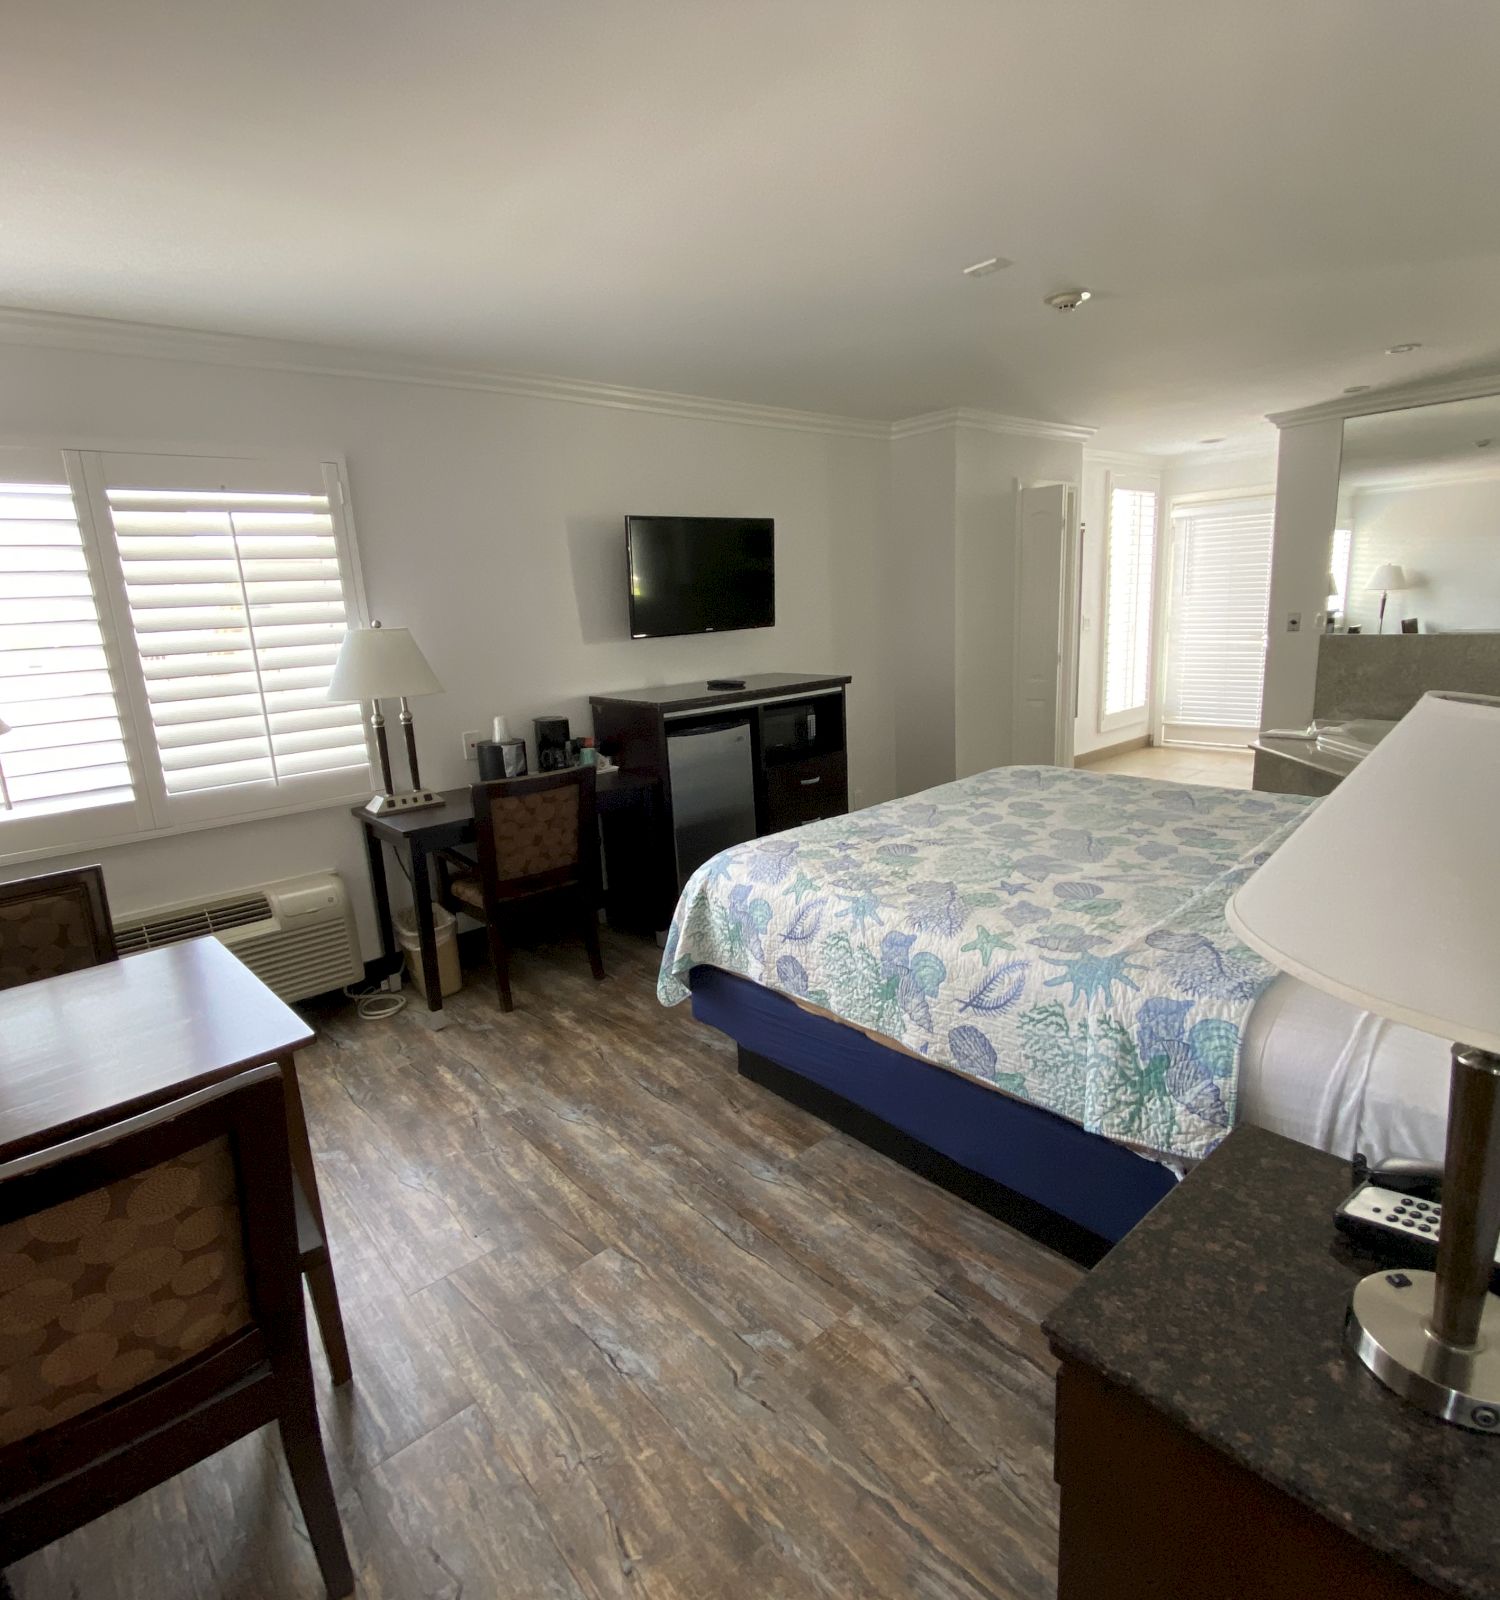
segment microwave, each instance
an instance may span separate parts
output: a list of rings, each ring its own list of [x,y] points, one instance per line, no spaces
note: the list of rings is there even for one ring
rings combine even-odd
[[[763,707],[761,728],[763,752],[767,755],[806,750],[816,745],[818,733],[818,710],[813,702],[801,702]]]

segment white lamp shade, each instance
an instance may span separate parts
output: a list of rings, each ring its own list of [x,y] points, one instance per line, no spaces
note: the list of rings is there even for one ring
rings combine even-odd
[[[1335,575],[1330,569],[1325,576],[1325,597],[1337,594],[1339,586]]]
[[[442,686],[407,629],[379,627],[351,629],[344,637],[326,696],[332,702],[365,701],[388,697],[412,697],[442,692]]]
[[[1376,592],[1399,591],[1407,589],[1409,584],[1403,569],[1399,564],[1385,563],[1378,567],[1366,585],[1366,592]]]
[[[10,731],[9,724],[5,721],[3,717],[0,717],[0,735],[4,735]]]
[[[1495,816],[1500,795],[1500,700],[1464,699],[1429,693],[1232,896],[1225,914],[1238,937],[1282,970],[1355,1005],[1462,1044],[1500,1052],[1500,833]]]

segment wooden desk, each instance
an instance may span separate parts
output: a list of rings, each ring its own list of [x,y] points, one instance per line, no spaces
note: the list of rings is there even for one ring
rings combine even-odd
[[[376,817],[361,807],[350,808],[363,825],[372,889],[383,952],[393,972],[401,963],[395,936],[383,848],[387,844],[407,852],[428,1012],[434,1026],[441,1026],[443,1009],[434,924],[431,858],[435,852],[474,842],[474,822],[470,786],[442,791],[443,806]],[[613,769],[596,774],[597,809],[603,814],[629,805],[657,810],[660,785],[653,775]],[[610,904],[612,922],[617,908]]]
[[[275,1062],[283,1069],[291,1156],[296,1176],[301,1257],[334,1383],[350,1379],[349,1360],[293,1055],[315,1037],[307,1025],[216,939],[207,936],[87,969],[0,991],[0,1163],[160,1107],[254,1066]]]

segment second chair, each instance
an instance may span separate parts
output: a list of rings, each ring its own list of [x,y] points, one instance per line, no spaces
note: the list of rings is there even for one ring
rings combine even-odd
[[[552,774],[479,783],[472,788],[477,863],[451,850],[439,854],[439,900],[449,911],[480,917],[487,926],[501,1010],[513,1010],[505,923],[519,905],[542,895],[565,894],[576,900],[576,919],[596,981],[605,976],[599,947],[597,909],[599,902],[599,849],[596,829],[595,770],[591,767],[579,767]]]

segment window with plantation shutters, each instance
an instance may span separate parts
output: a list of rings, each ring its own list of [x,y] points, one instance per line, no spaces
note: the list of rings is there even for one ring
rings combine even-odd
[[[329,704],[325,695],[340,643],[350,623],[327,492],[268,492],[258,488],[179,489],[157,463],[105,458],[106,495],[165,793],[170,798],[215,794],[232,805],[235,790],[295,787],[298,780],[321,777],[347,787],[352,775],[363,779],[367,758],[359,706]],[[220,479],[234,483],[233,463]]]
[[[1270,496],[1188,504],[1174,508],[1173,581],[1162,712],[1163,736],[1170,741],[1242,743],[1260,727],[1275,502]]]
[[[1157,493],[1153,487],[1137,487],[1111,476],[1107,508],[1104,627],[1100,729],[1105,732],[1146,718],[1150,676]]]
[[[28,481],[0,454],[0,714],[9,731],[0,734],[0,856],[130,837],[350,798],[368,792],[368,755],[359,706],[330,704],[325,696],[341,639],[359,612],[340,475],[333,464],[64,451],[51,455],[62,467]]]
[[[74,497],[60,452],[28,462],[0,451],[0,718],[8,727],[0,737],[0,823],[41,822],[74,810],[104,812],[117,824],[124,808],[126,827],[133,821],[135,791],[95,583]],[[29,466],[40,481],[27,481],[19,475]],[[61,837],[54,821],[39,831]]]

